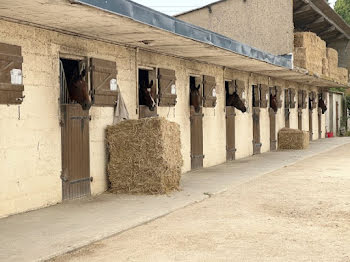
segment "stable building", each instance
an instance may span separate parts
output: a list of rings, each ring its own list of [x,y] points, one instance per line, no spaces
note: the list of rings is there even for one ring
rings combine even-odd
[[[347,87],[347,83],[342,83],[294,66],[292,55],[282,55],[293,52],[293,5],[277,5],[275,1],[264,1],[266,10],[285,8],[283,18],[272,16],[276,23],[271,23],[271,17],[262,15],[258,7],[252,10],[251,16],[258,13],[261,24],[280,24],[281,28],[271,28],[255,39],[266,39],[261,42],[246,41],[217,32],[171,17],[130,1],[59,0],[54,2],[25,0],[2,0],[0,5],[0,172],[3,180],[0,187],[0,217],[6,216],[55,204],[63,201],[102,193],[108,189],[106,167],[105,128],[113,124],[114,112],[119,93],[123,96],[131,119],[147,117],[164,117],[179,124],[181,129],[182,154],[184,162],[183,173],[198,168],[207,167],[276,149],[278,131],[285,126],[309,131],[312,139],[324,138],[326,131],[326,115],[318,112],[318,102],[320,98],[328,102],[328,87]],[[67,82],[78,71],[78,80],[88,84],[86,96],[90,97],[91,105],[75,103],[67,89]],[[142,82],[146,84],[156,104],[152,110],[140,99]],[[197,86],[202,97],[199,113],[190,103],[191,86]],[[245,109],[240,110],[227,104],[227,96],[234,93],[244,105]],[[264,34],[284,34],[286,29],[288,33],[281,42],[269,40]],[[276,112],[272,107],[271,98],[276,101]]]

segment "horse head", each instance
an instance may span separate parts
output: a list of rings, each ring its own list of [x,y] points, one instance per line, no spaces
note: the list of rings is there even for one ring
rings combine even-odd
[[[322,112],[323,115],[327,110],[327,107],[323,99],[321,98],[323,97],[320,97],[318,103],[318,107],[321,108]]]
[[[194,106],[195,112],[198,113],[199,113],[202,103],[202,97],[200,93],[200,86],[199,84],[196,88],[195,84],[194,84],[190,86],[190,105]]]
[[[67,81],[67,85],[69,94],[71,100],[75,101],[81,105],[83,110],[89,110],[92,104],[89,94],[88,89],[88,85],[84,78],[85,78],[86,72],[84,69],[81,73],[78,73],[78,70],[75,70],[71,78]]]
[[[247,110],[244,103],[241,99],[236,91],[231,95],[227,93],[226,98],[226,105],[229,106],[233,106],[238,109],[242,112],[245,113]]]
[[[309,110],[312,110],[313,109],[312,104],[312,102],[313,104],[315,99],[310,97],[309,95]]]
[[[270,94],[270,108],[272,108],[275,113],[278,111],[277,95]]]
[[[141,100],[145,106],[146,105],[149,109],[150,111],[154,111],[156,106],[156,103],[152,95],[153,80],[149,83],[148,84],[146,80],[141,83],[140,91],[141,99]]]

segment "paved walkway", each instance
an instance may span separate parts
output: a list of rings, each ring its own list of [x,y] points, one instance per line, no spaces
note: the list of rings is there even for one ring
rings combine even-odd
[[[231,187],[240,185],[265,174],[297,162],[301,160],[338,147],[342,145],[350,143],[350,138],[323,139],[311,143],[310,149],[303,151],[272,152],[189,173],[183,176],[182,183],[182,191],[174,193],[170,196],[138,196],[103,194],[97,197],[65,203],[35,211],[13,216],[0,220],[0,261],[32,261],[45,260],[132,228],[136,226],[153,220],[190,204],[204,200],[211,195],[225,191]]]
[[[256,178],[237,187],[231,187],[226,191],[202,202],[185,207],[153,221],[58,257],[54,258],[51,262],[99,262],[122,261],[142,262],[146,261],[155,262],[179,261],[184,262],[211,262],[215,261],[226,262],[239,261],[250,262],[307,262],[350,262],[350,160],[350,143],[332,150],[322,153]]]

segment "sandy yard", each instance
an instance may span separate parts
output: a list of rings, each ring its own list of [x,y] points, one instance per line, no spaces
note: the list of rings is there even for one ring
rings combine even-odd
[[[65,261],[270,261],[350,261],[350,144],[302,161],[253,180],[239,187],[231,188],[227,191],[204,201],[184,208],[162,218],[101,241],[69,254],[53,259],[60,262]]]

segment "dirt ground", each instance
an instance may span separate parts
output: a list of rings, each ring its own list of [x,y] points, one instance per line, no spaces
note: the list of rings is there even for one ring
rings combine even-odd
[[[77,251],[54,259],[56,262],[71,261],[259,261],[333,261],[350,262],[350,144],[308,159],[253,180],[239,187],[231,188],[224,193],[212,197],[200,203],[194,204],[157,220],[130,230],[105,240],[100,241]]]

